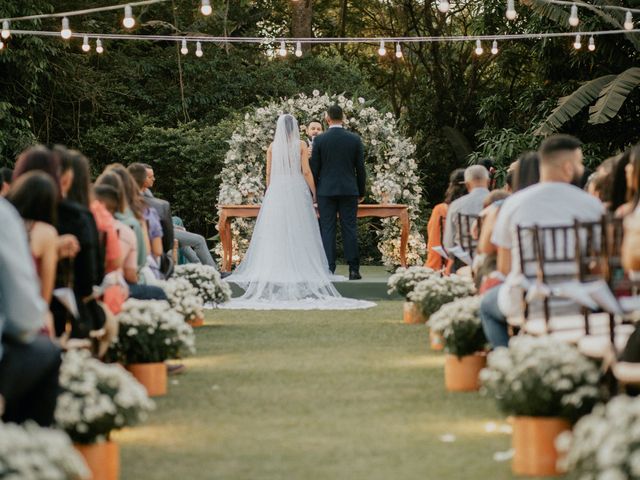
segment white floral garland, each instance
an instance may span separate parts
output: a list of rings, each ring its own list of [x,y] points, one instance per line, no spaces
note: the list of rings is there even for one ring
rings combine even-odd
[[[336,103],[344,109],[346,119],[345,127],[358,133],[364,142],[371,195],[377,203],[397,203],[409,205],[410,219],[413,225],[418,217],[422,190],[417,172],[418,165],[413,156],[416,148],[412,141],[401,134],[393,114],[380,112],[368,104],[364,98],[350,99],[342,95],[321,94],[315,89],[311,96],[301,94],[293,98],[272,102],[258,109],[252,114],[247,113],[229,141],[229,147],[220,176],[221,181],[218,205],[261,204],[265,188],[266,151],[274,136],[276,121],[279,115],[288,112],[297,118],[304,138],[305,126],[312,120],[322,120],[327,107]],[[379,233],[379,247],[385,265],[391,267],[400,265],[399,239],[400,227],[396,219],[382,219],[383,229]],[[233,261],[238,264],[248,246],[254,222],[246,219],[237,219],[232,226],[234,241]],[[420,265],[426,249],[422,235],[415,228],[410,234],[407,252],[408,265]],[[217,253],[221,255],[221,245],[217,245]]]

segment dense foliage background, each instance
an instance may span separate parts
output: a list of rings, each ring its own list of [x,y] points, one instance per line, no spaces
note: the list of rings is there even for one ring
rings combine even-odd
[[[204,45],[205,56],[181,55],[177,44],[168,43],[104,41],[105,54],[82,53],[79,40],[12,36],[0,54],[0,164],[11,166],[20,149],[34,142],[66,144],[87,153],[96,171],[111,162],[145,161],[155,166],[159,194],[170,200],[191,229],[213,236],[218,174],[234,119],[268,99],[318,90],[373,98],[380,109],[392,111],[416,142],[428,207],[441,199],[450,170],[487,155],[507,166],[522,149],[535,148],[540,138],[534,134],[556,105],[559,97],[570,94],[584,82],[606,74],[620,74],[638,63],[638,41],[634,35],[599,37],[596,51],[575,50],[571,39],[501,42],[499,54],[476,56],[473,43],[403,45],[404,59],[395,59],[391,44],[384,59],[377,55],[378,44],[351,46],[316,46],[306,51],[303,58],[268,56],[268,45]],[[268,0],[212,1],[214,12],[209,18],[198,13],[198,0],[177,0],[135,9],[137,33],[234,35],[397,36],[566,31],[567,11],[531,0],[517,6],[520,15],[515,23],[505,21],[503,0],[479,0],[455,3],[446,18],[433,3],[416,0]],[[583,108],[560,128],[587,141],[588,161],[595,163],[638,140],[639,96],[632,81],[620,110],[609,123],[589,125],[589,108]],[[0,17],[69,10],[109,4],[105,1],[0,0]],[[73,31],[121,32],[121,12],[71,18]],[[581,9],[581,29],[609,29],[618,19]],[[59,20],[17,23],[13,28],[59,30]]]

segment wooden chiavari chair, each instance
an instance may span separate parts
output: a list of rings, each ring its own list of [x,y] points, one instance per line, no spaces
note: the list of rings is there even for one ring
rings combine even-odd
[[[481,218],[477,215],[458,213],[458,234],[461,248],[468,253],[472,260],[475,256],[478,244],[478,238],[474,238],[472,234],[472,228],[475,222],[477,225],[477,231],[479,235],[481,227]]]

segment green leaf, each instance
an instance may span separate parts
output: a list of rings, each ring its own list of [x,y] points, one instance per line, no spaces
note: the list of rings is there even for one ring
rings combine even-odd
[[[574,117],[584,108],[598,98],[602,90],[611,82],[616,78],[616,75],[605,75],[605,76],[594,79],[585,83],[570,95],[560,98],[557,106],[535,132],[536,135],[543,135],[550,134],[556,131],[568,121]]]
[[[601,90],[597,103],[590,108],[590,116],[589,123],[594,124],[600,124],[605,123],[615,117],[631,92],[634,89],[640,84],[640,67],[632,67],[619,75]]]

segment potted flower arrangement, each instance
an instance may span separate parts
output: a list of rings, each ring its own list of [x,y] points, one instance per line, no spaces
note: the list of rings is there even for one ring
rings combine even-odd
[[[430,268],[419,266],[415,266],[407,268],[400,267],[395,273],[389,277],[387,285],[388,287],[388,294],[398,294],[405,298],[403,319],[404,323],[411,324],[419,323],[424,324],[426,321],[421,311],[408,297],[418,283],[433,276],[439,276],[439,273]]]
[[[7,424],[0,423],[0,478],[15,479],[33,479],[84,480],[90,478],[90,473],[85,464],[82,457],[73,447],[70,439],[64,432],[52,429],[41,428],[31,423],[25,425]]]
[[[571,478],[592,479],[640,479],[640,401],[623,395],[614,398],[605,405],[601,404],[595,407],[592,413],[579,420],[573,429],[573,433],[567,432],[557,438],[556,447],[564,454],[560,462],[561,468],[570,472]]]
[[[203,301],[198,292],[186,278],[176,278],[168,281],[159,281],[155,283],[164,290],[171,306],[174,310],[183,316],[184,320],[193,327],[199,327],[204,325]]]
[[[509,348],[498,348],[488,355],[488,367],[481,372],[480,377],[484,390],[496,399],[499,408],[507,414],[515,416],[513,427],[513,444],[515,452],[512,465],[515,474],[541,476],[558,474],[557,463],[558,453],[555,447],[555,438],[561,433],[570,429],[571,424],[590,411],[603,398],[599,385],[600,376],[597,367],[574,347],[548,337],[519,336],[512,339]]]
[[[415,303],[427,321],[431,315],[437,311],[444,305],[451,302],[456,299],[470,296],[475,294],[475,287],[471,278],[464,277],[456,275],[444,276],[434,275],[418,283],[412,292],[408,294],[408,299]],[[430,338],[431,348],[436,351],[443,350],[444,346],[442,337],[430,330]]]
[[[71,437],[77,449],[84,458],[92,473],[92,480],[116,480],[119,476],[119,454],[117,444],[109,439],[111,431],[136,424],[146,418],[147,412],[154,408],[153,402],[149,399],[144,387],[137,382],[133,376],[117,364],[106,364],[92,357],[87,350],[71,350],[65,354],[60,373],[60,392],[55,413],[56,424]]]
[[[480,297],[475,296],[462,298],[446,304],[430,317],[429,330],[442,337],[446,354],[445,364],[445,385],[448,391],[474,391],[479,389],[479,374],[486,364],[486,341],[479,316]]]
[[[158,396],[165,395],[167,391],[167,371],[164,362],[168,359],[177,358],[195,352],[195,340],[192,327],[185,322],[182,315],[173,310],[166,301],[144,301],[129,299],[123,306],[122,310],[118,317],[120,328],[118,339],[111,346],[112,357],[116,359],[126,367],[146,388],[150,396]]]
[[[222,280],[220,273],[214,267],[200,264],[187,264],[177,266],[174,271],[174,278],[183,278],[189,281],[194,288],[198,290],[198,295],[207,306],[214,306],[227,302],[231,297],[231,289],[228,282]]]

